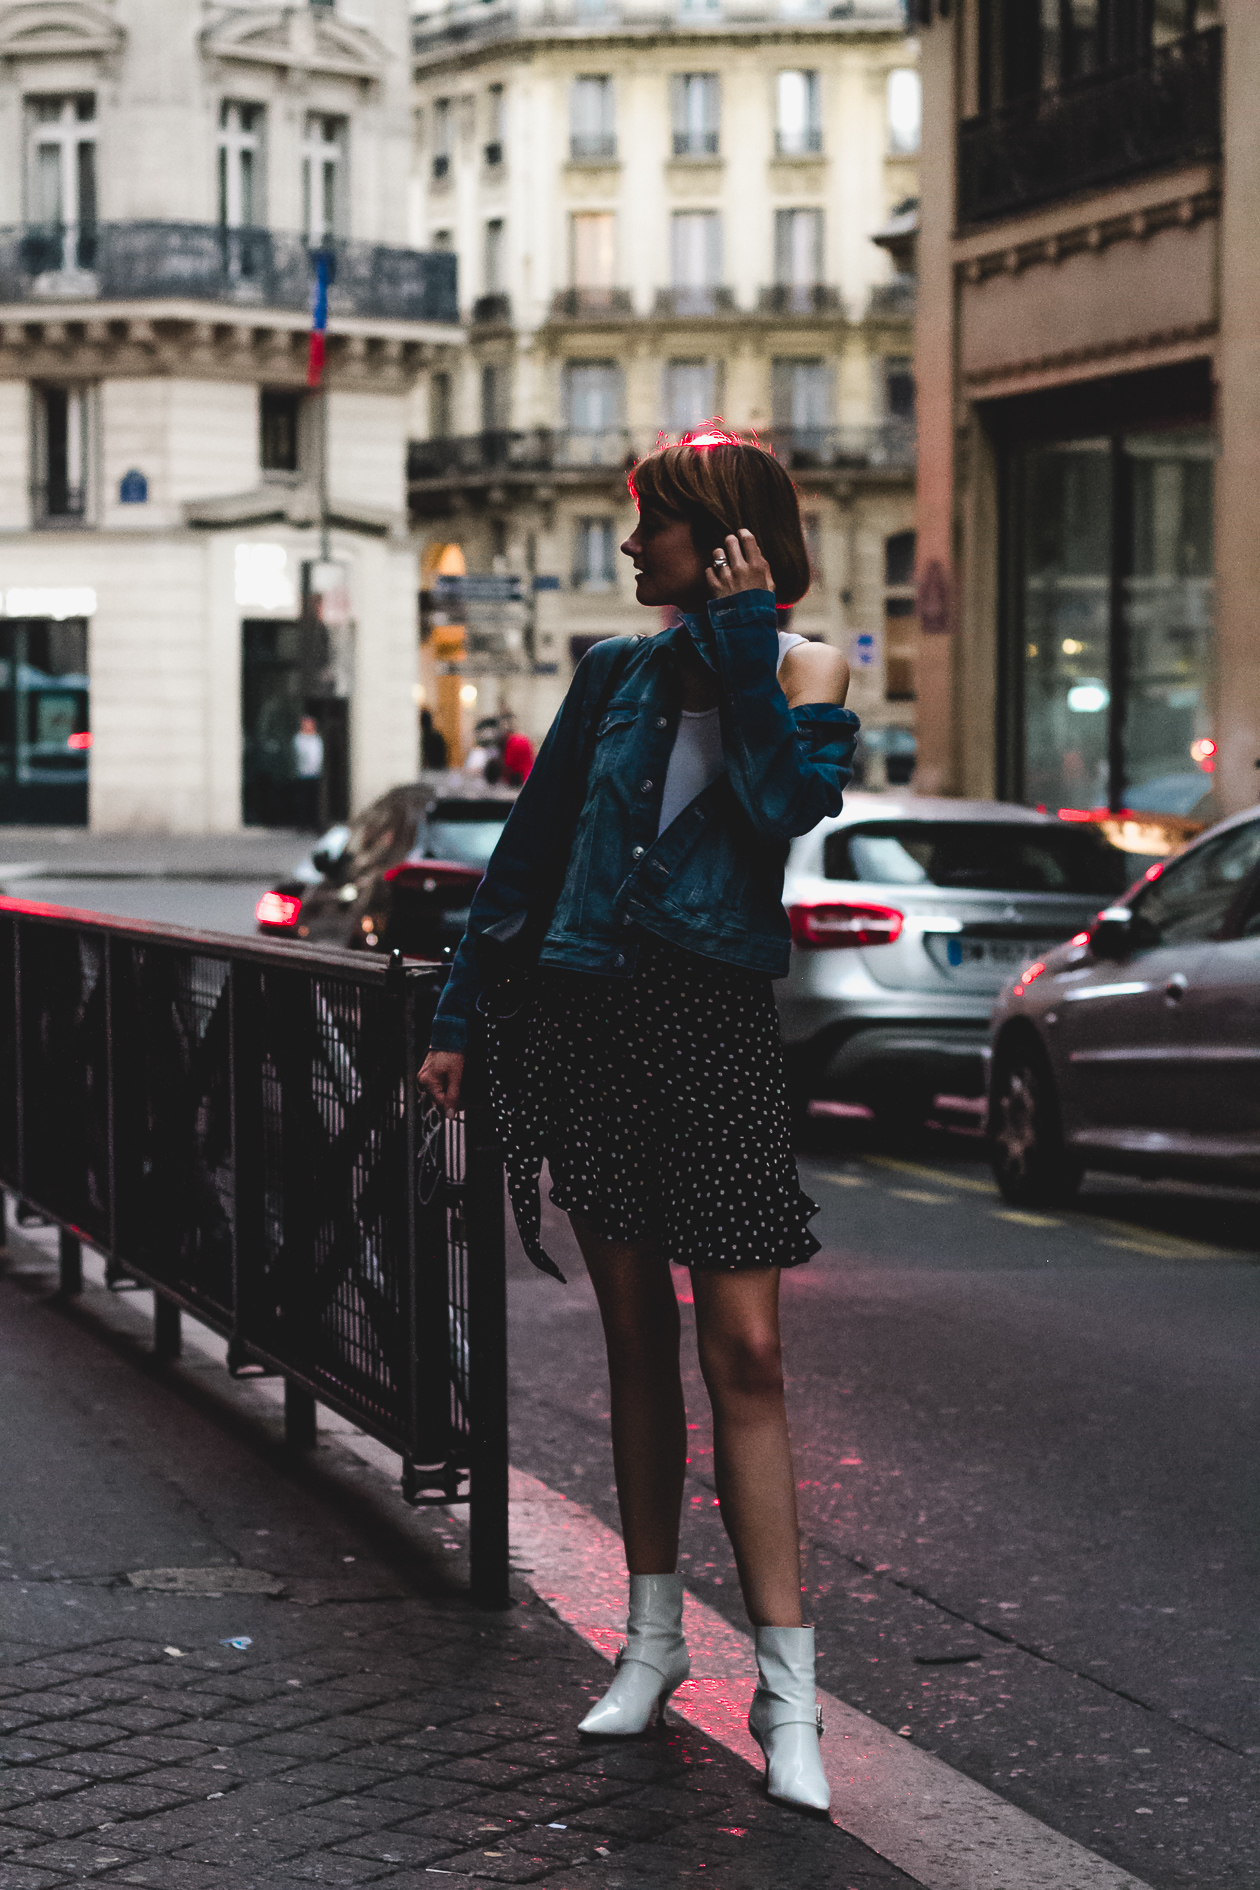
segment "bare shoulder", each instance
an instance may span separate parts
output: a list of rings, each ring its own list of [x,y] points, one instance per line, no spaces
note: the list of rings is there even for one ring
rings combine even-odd
[[[850,679],[849,665],[840,652],[827,644],[806,642],[792,646],[779,666],[778,679],[791,708],[810,703],[845,703]]]

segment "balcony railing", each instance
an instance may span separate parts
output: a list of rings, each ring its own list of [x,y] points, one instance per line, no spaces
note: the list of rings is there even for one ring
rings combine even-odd
[[[0,303],[66,300],[190,299],[278,309],[306,310],[310,303],[313,275],[311,252],[300,235],[259,230],[228,230],[212,225],[158,222],[99,224],[88,246],[85,232],[48,227],[0,228]],[[341,241],[331,246],[335,264],[328,302],[331,314],[414,321],[458,321],[455,253],[426,252]]]
[[[972,222],[1009,214],[1077,192],[1096,189],[1148,171],[1219,158],[1221,147],[1221,30],[1215,28],[1160,46],[1138,65],[1097,75],[963,123],[959,129],[958,189],[960,221]]]
[[[634,314],[633,299],[630,290],[622,288],[573,288],[560,291],[553,298],[551,313],[552,319],[573,320],[592,318],[607,319],[623,319]]]
[[[676,287],[658,290],[655,297],[654,312],[658,318],[708,317],[737,313],[734,292],[730,288],[718,286],[700,287]]]
[[[570,158],[577,162],[610,162],[617,158],[617,142],[615,133],[575,133],[570,136]]]
[[[839,315],[843,309],[838,288],[823,284],[775,284],[759,290],[758,306],[761,313],[802,316]]]
[[[471,319],[474,324],[510,324],[512,318],[511,309],[511,298],[507,293],[495,292],[477,297],[472,306]]]
[[[884,318],[913,319],[916,311],[917,291],[917,276],[907,274],[894,276],[891,280],[876,285],[872,288],[868,304],[868,315],[873,318]]]
[[[642,455],[653,450],[664,435],[658,431],[636,433],[619,426],[595,430],[534,429],[523,431],[491,431],[472,435],[410,442],[408,452],[408,479],[414,484],[519,474],[595,472],[620,476]],[[892,419],[834,427],[776,426],[760,437],[789,469],[810,472],[878,470],[909,470],[915,460],[915,429],[913,421]]]

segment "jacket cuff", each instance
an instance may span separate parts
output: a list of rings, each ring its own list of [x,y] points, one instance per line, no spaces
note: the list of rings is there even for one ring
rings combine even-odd
[[[710,600],[708,608],[710,621],[715,628],[729,629],[750,626],[762,627],[768,622],[777,629],[777,611],[774,592],[767,590],[748,590],[735,593],[728,597]]]
[[[468,1027],[467,1021],[460,1017],[448,1015],[444,1016],[440,1014],[435,1015],[431,1031],[429,1048],[434,1051],[451,1052],[465,1054],[467,1049]]]

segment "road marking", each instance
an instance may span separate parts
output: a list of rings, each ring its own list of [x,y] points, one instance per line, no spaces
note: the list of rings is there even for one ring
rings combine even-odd
[[[867,1185],[866,1179],[860,1176],[844,1173],[820,1171],[818,1179],[833,1185],[844,1187],[862,1187]]]
[[[929,1890],[1116,1890],[1148,1890],[1139,1880],[1027,1814],[840,1700],[820,1692],[827,1732],[821,1745],[837,1824]],[[627,1581],[622,1540],[581,1505],[564,1499],[535,1477],[511,1471],[512,1541],[517,1557],[532,1565],[532,1589],[574,1630],[611,1663],[624,1637]],[[760,1771],[764,1761],[747,1731],[745,1715],[755,1676],[752,1639],[688,1593],[684,1605],[684,1624],[696,1675],[673,1695],[674,1711]]]
[[[893,1188],[887,1191],[891,1197],[913,1202],[931,1205],[955,1205],[956,1203],[951,1196],[919,1189]]]
[[[1056,1218],[1032,1212],[1012,1209],[993,1210],[992,1217],[1016,1225],[1032,1227],[1061,1227],[1064,1223]]]
[[[981,1194],[994,1199],[997,1191],[994,1183],[957,1175],[931,1167],[887,1156],[870,1155],[864,1158],[869,1164],[894,1171],[951,1188]]]

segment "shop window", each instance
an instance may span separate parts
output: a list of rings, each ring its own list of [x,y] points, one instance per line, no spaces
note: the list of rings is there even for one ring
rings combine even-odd
[[[297,391],[262,389],[260,396],[260,463],[264,473],[297,474],[301,469],[301,426],[303,395]]]
[[[610,590],[615,582],[614,520],[610,517],[584,517],[577,520],[575,530],[573,580],[575,588],[586,590]]]
[[[33,513],[36,524],[46,526],[77,526],[86,522],[88,493],[90,402],[87,388],[43,385],[34,390],[34,460]]]
[[[1031,446],[1017,457],[1012,537],[1017,567],[1005,723],[1008,733],[1007,792],[1033,804],[1082,810],[1110,807],[1191,815],[1211,790],[1212,729],[1207,716],[1213,626],[1213,440],[1204,430],[1185,431],[1076,440]]]
[[[96,259],[97,217],[96,106],[91,94],[34,98],[27,101],[28,139],[27,219],[31,228],[27,243],[32,274],[94,268]]]
[[[0,822],[86,826],[88,814],[88,781],[91,741],[89,729],[89,680],[87,670],[87,623],[82,620],[10,620],[0,623]]]

